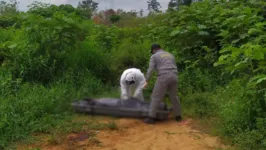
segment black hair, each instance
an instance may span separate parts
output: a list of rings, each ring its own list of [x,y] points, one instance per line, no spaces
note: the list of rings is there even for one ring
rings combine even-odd
[[[162,47],[160,45],[155,43],[156,44],[152,44],[151,47],[151,54],[153,50],[156,49],[160,49]]]

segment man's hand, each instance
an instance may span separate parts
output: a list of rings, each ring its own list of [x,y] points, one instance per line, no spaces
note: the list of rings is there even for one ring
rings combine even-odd
[[[145,90],[148,84],[147,80],[146,82],[145,80],[144,88]]]

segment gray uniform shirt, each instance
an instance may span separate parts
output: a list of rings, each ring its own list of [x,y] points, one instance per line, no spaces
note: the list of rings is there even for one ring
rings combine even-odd
[[[149,66],[146,76],[146,80],[147,82],[150,78],[153,72],[154,71],[156,70],[157,71],[157,75],[159,76],[163,74],[165,74],[171,72],[177,73],[177,68],[174,56],[171,54],[163,50],[159,50],[154,54],[152,55],[150,59]]]

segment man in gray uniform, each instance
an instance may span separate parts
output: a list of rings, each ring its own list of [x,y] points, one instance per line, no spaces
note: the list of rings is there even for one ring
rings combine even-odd
[[[146,87],[152,74],[156,69],[157,73],[157,80],[152,93],[149,113],[149,117],[144,120],[145,123],[154,124],[155,122],[156,113],[160,102],[161,102],[164,97],[168,89],[169,93],[169,96],[171,100],[174,115],[176,120],[179,121],[181,120],[181,109],[179,97],[177,96],[178,74],[177,68],[174,56],[166,51],[162,50],[159,44],[153,44],[151,47],[151,53],[153,54],[150,59],[149,67],[146,76]]]

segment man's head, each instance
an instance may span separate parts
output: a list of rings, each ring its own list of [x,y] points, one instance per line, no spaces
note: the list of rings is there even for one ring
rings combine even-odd
[[[156,51],[161,49],[161,46],[158,44],[152,44],[151,47],[151,52],[153,55]]]
[[[127,73],[125,77],[126,83],[126,84],[130,85],[135,83],[135,78],[133,74],[132,73],[128,73],[128,75]]]

